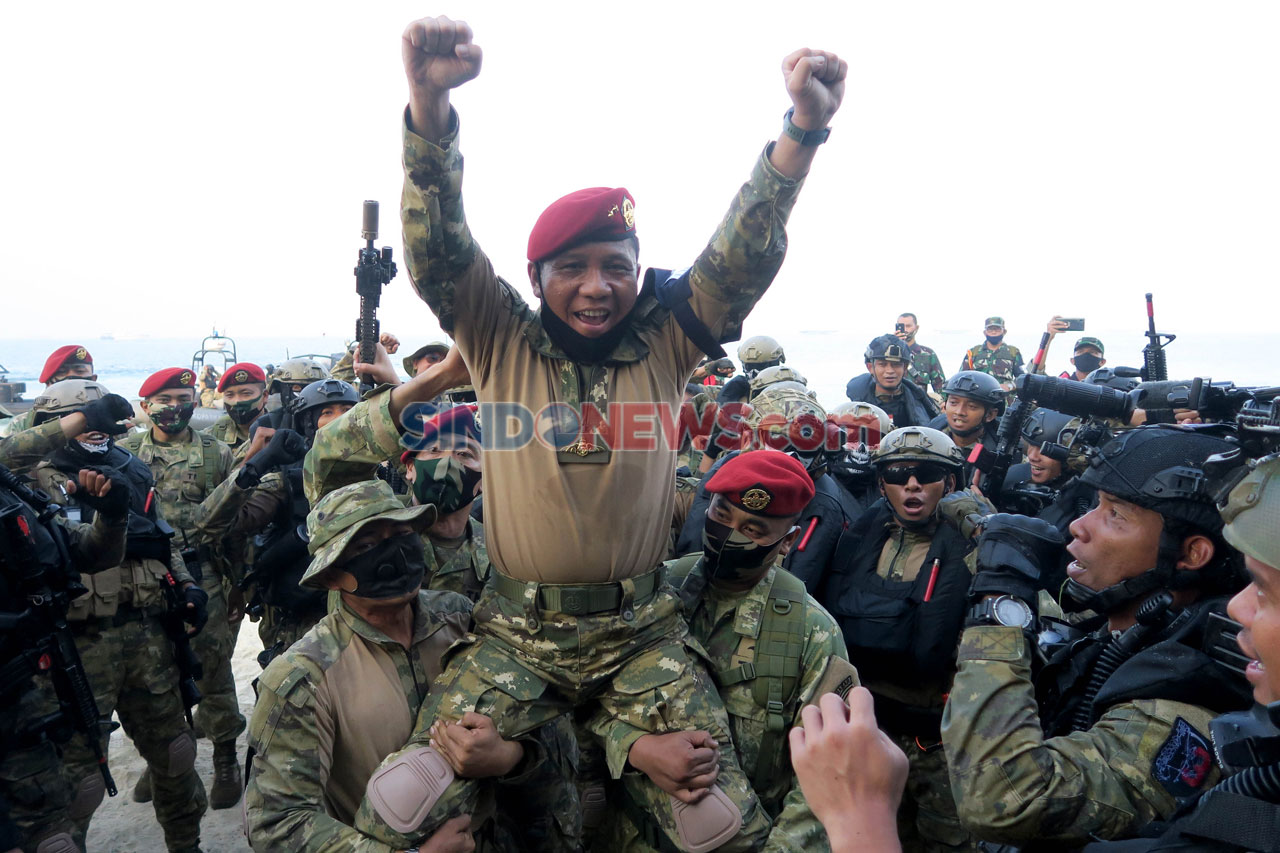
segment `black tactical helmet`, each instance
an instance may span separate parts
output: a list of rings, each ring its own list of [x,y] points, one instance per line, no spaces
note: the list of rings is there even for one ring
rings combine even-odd
[[[1075,432],[1080,426],[1080,419],[1040,406],[1029,416],[1022,428],[1022,438],[1031,444],[1037,446],[1050,442],[1064,446],[1070,446]]]
[[[944,400],[951,396],[972,399],[990,408],[996,408],[998,415],[1003,413],[1007,397],[998,380],[986,373],[980,371],[969,370],[958,372],[946,381],[940,393]]]
[[[864,361],[869,362],[876,360],[898,360],[910,365],[912,354],[909,344],[894,335],[886,334],[873,339],[864,352]]]
[[[345,403],[353,406],[360,402],[360,394],[356,388],[345,381],[329,378],[311,382],[298,393],[293,403],[295,419],[304,437],[309,441],[314,437],[321,408],[334,403]]]

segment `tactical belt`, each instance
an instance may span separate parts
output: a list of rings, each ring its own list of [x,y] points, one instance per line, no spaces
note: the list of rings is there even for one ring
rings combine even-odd
[[[166,608],[137,608],[129,606],[122,606],[114,616],[90,618],[82,621],[71,621],[67,623],[73,634],[79,636],[94,630],[101,631],[119,627],[134,622],[143,621],[148,618],[162,616]]]
[[[603,583],[578,585],[556,584],[535,584],[538,608],[542,610],[578,616],[618,611],[623,602],[624,592],[620,583]],[[630,579],[634,583],[635,591],[632,603],[634,607],[642,606],[652,599],[661,581],[663,573],[660,568]],[[511,578],[499,572],[494,572],[494,587],[497,593],[512,603],[523,606],[527,588],[532,584]]]

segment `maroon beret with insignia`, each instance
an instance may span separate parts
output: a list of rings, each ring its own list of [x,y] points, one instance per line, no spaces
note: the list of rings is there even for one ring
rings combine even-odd
[[[265,372],[256,364],[245,362],[235,364],[227,368],[218,382],[217,391],[221,392],[231,386],[255,383],[266,383]]]
[[[70,364],[85,364],[92,365],[93,361],[86,348],[80,345],[67,345],[57,349],[49,356],[39,377],[39,382],[48,384],[54,375],[63,367]]]
[[[177,389],[190,388],[194,389],[196,382],[196,377],[192,369],[175,367],[161,370],[154,373],[143,383],[138,392],[140,398],[144,399],[163,390],[173,388]]]
[[[764,449],[741,453],[724,463],[704,484],[708,493],[721,494],[732,503],[751,513],[774,517],[789,517],[799,514],[815,495],[814,484],[803,464],[787,453]]]
[[[422,421],[422,436],[406,435],[402,441],[411,447],[402,453],[401,460],[405,465],[419,450],[431,448],[441,438],[451,443],[461,437],[481,442],[480,426],[476,416],[478,409],[477,404],[460,404],[441,410],[433,417]]]
[[[588,242],[620,240],[635,235],[634,199],[625,188],[594,187],[576,191],[557,200],[544,210],[531,232],[528,243],[528,260],[535,262],[546,260],[577,245]]]

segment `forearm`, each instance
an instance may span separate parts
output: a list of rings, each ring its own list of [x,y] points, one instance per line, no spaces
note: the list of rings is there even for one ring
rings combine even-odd
[[[71,418],[78,418],[83,423],[84,415],[76,414],[58,421],[48,421],[41,425],[20,431],[0,440],[0,464],[19,471],[31,469],[54,451],[66,445],[69,438],[62,429],[62,421]]]
[[[72,536],[72,548],[78,566],[88,573],[95,573],[118,565],[124,560],[126,547],[127,515],[110,521],[101,513],[96,513],[92,524],[82,524],[75,527]]]
[[[793,774],[790,789],[784,798],[782,808],[775,818],[769,835],[762,853],[826,853],[832,849],[827,832],[809,806]]]
[[[233,526],[241,509],[255,488],[242,488],[236,484],[237,477],[232,476],[226,479],[214,489],[200,505],[195,518],[195,527],[201,537],[207,541],[213,542],[230,531]]]

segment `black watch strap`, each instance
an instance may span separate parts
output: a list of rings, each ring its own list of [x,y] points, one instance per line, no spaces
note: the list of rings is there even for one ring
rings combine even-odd
[[[793,105],[784,115],[783,132],[801,145],[808,146],[817,146],[826,142],[831,132],[830,127],[826,127],[816,130],[804,130],[795,125],[791,120],[795,110]]]

